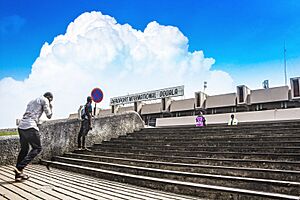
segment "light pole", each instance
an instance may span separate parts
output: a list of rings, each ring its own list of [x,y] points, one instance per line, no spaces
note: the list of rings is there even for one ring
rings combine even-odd
[[[207,81],[204,81],[204,86],[202,87],[204,87],[203,92],[204,94],[207,87]]]
[[[287,75],[286,62],[286,54],[285,41],[284,42],[284,71],[285,81],[285,85],[287,85]]]

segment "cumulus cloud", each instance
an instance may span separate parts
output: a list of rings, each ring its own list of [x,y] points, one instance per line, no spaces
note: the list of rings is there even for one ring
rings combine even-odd
[[[120,24],[112,17],[104,15],[100,12],[89,12],[81,15],[69,24],[65,34],[56,36],[51,44],[45,43],[41,49],[40,54],[34,63],[29,77],[23,81],[17,81],[11,78],[5,78],[0,81],[0,91],[1,95],[0,102],[4,107],[1,112],[9,115],[1,115],[0,127],[14,127],[15,119],[21,117],[29,100],[43,94],[46,90],[54,93],[54,118],[64,118],[77,110],[79,105],[84,104],[86,98],[94,87],[100,87],[104,93],[104,101],[97,106],[104,108],[109,108],[109,98],[128,94],[181,85],[185,85],[186,97],[192,97],[194,92],[202,90],[204,80],[208,81],[208,87],[207,92],[212,94],[227,92],[233,88],[233,81],[229,74],[223,71],[210,70],[215,61],[213,58],[205,58],[203,51],[188,52],[188,40],[177,27],[161,25],[154,21],[149,23],[144,31],[135,29],[128,24]]]

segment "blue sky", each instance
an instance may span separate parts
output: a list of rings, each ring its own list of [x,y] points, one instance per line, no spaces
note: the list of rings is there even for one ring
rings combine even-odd
[[[54,119],[68,117],[70,113],[75,113],[95,86],[101,88],[104,93],[103,101],[98,105],[102,108],[109,108],[109,98],[181,85],[185,86],[185,94],[182,98],[193,98],[196,91],[203,91],[203,83],[208,82],[205,92],[209,95],[222,94],[236,91],[236,85],[245,85],[252,89],[260,89],[264,80],[269,80],[270,87],[283,86],[284,82],[283,48],[285,40],[287,52],[287,77],[300,77],[300,0],[176,0],[153,0],[149,1],[131,0],[25,0],[0,0],[0,105],[15,105],[4,107],[1,112],[8,113],[0,119],[0,127],[14,127],[16,119],[21,117],[28,101],[50,90],[54,95]]]
[[[128,23],[136,29],[143,30],[149,22],[156,21],[160,24],[176,26],[189,39],[189,50],[193,51],[199,49],[203,50],[206,57],[213,57],[216,61],[212,68],[225,70],[236,76],[248,70],[252,70],[256,64],[278,62],[282,63],[283,53],[283,43],[286,42],[287,50],[287,58],[291,60],[298,59],[300,55],[300,1],[296,0],[230,0],[226,1],[194,0],[175,1],[163,0],[140,1],[136,0],[111,0],[107,1],[101,0],[73,0],[63,1],[53,0],[49,1],[27,0],[1,0],[0,9],[0,79],[9,76],[21,81],[30,74],[31,67],[40,52],[42,45],[46,42],[51,43],[55,36],[65,33],[67,25],[82,13],[95,10],[114,17],[121,24]]]

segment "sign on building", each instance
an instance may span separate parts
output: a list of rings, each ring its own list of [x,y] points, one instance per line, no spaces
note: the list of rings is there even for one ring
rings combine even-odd
[[[146,92],[128,95],[124,96],[116,97],[110,99],[110,106],[115,105],[133,103],[139,101],[143,101],[159,99],[169,97],[183,96],[184,94],[184,86],[176,86],[178,87],[174,87],[157,90]]]

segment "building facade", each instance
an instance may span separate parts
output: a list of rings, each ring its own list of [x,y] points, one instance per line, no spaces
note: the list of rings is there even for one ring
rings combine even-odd
[[[216,95],[208,95],[200,91],[195,93],[195,97],[181,100],[175,100],[171,97],[183,95],[184,91],[182,86],[158,90],[120,97],[111,98],[111,102],[118,102],[116,103],[111,103],[111,109],[99,110],[97,115],[108,115],[127,112],[130,111],[135,111],[139,113],[147,125],[154,125],[157,118],[192,116],[197,115],[200,111],[207,115],[215,114],[243,112],[269,110],[295,108],[300,108],[300,77],[290,78],[290,86],[284,86],[251,90],[246,85],[240,85],[236,87],[236,92],[232,93]],[[151,98],[150,100],[159,98],[159,102],[151,103],[147,103],[147,98]],[[157,92],[158,91],[157,98],[152,98],[155,96],[153,92]],[[159,94],[162,90],[163,91],[161,97]],[[182,91],[175,91],[181,89]]]

